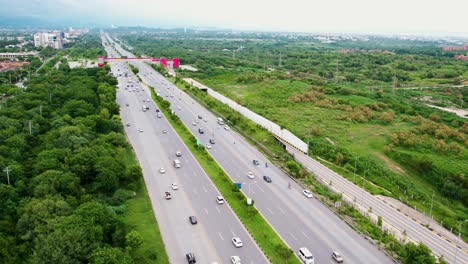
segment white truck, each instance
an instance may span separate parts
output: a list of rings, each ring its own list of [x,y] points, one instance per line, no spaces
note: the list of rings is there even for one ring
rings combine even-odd
[[[224,125],[224,123],[223,119],[219,117],[218,119],[217,117],[217,123],[220,125]]]

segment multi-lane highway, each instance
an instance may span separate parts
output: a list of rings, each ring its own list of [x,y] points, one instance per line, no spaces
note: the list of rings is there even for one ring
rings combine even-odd
[[[242,259],[242,263],[269,263],[266,258],[228,205],[217,203],[216,198],[219,193],[206,174],[170,125],[165,117],[158,118],[155,111],[156,107],[144,89],[124,63],[120,62],[115,62],[110,64],[114,76],[123,75],[118,77],[119,87],[117,94],[117,101],[121,107],[120,111],[126,134],[135,152],[143,171],[144,179],[161,232],[168,256],[171,263],[187,263],[185,254],[194,253],[198,263],[230,263],[231,256],[238,256]],[[236,248],[230,240],[234,237],[239,237],[243,243],[243,247]],[[189,216],[196,216],[198,224],[192,225],[189,221]],[[173,163],[174,159],[179,159],[181,163],[181,168],[174,168]],[[119,57],[110,47],[105,48],[112,57]],[[173,197],[169,200],[165,199],[165,192],[170,192]],[[172,183],[177,183],[179,190],[172,190]],[[150,106],[148,111],[142,111],[142,105]],[[181,153],[181,157],[176,157],[177,150]],[[124,77],[123,72],[127,72],[129,77]],[[160,173],[160,168],[164,169],[166,173]]]
[[[316,199],[306,198],[302,193],[302,189],[288,178],[281,170],[270,164],[267,168],[265,164],[269,161],[257,150],[253,147],[234,131],[226,130],[216,123],[216,116],[202,107],[189,96],[181,91],[166,79],[143,62],[132,61],[131,63],[139,68],[142,79],[157,90],[165,99],[171,102],[172,109],[192,132],[204,144],[209,144],[211,138],[216,142],[209,151],[214,158],[223,168],[234,182],[243,182],[243,193],[255,200],[255,206],[289,246],[297,253],[298,247],[307,247],[314,255],[317,263],[332,263],[331,254],[335,249],[344,256],[346,263],[393,263],[389,258],[348,226]],[[121,54],[131,57],[132,54],[115,45]],[[269,184],[262,179],[264,175],[270,176],[273,181]],[[253,172],[254,179],[246,177],[249,171]],[[260,165],[253,165],[253,159],[260,160]],[[199,133],[198,128],[205,130],[203,134]],[[292,189],[288,188],[288,183],[292,183]]]

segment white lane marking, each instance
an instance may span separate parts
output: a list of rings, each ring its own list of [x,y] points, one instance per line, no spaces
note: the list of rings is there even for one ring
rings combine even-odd
[[[197,189],[195,187],[193,190],[194,194],[198,194]]]
[[[208,212],[207,208],[204,208],[205,211],[208,216]]]
[[[219,213],[220,213],[220,209],[217,207],[215,207],[218,212]]]
[[[293,239],[297,241],[298,239],[290,232],[287,233],[290,234]]]
[[[303,235],[308,239],[310,239],[308,235],[306,233],[302,232]]]
[[[206,186],[203,186],[203,190],[204,190],[206,194],[208,192],[206,188],[204,187]]]
[[[220,232],[218,232],[218,234],[220,238],[220,239],[224,241],[224,239]]]
[[[256,184],[257,188],[262,192],[264,193],[265,192],[260,186]]]
[[[230,230],[234,238],[235,236],[236,238],[236,234],[231,230]]]
[[[285,214],[284,210],[280,207],[278,207],[278,209],[281,213],[285,215]]]
[[[267,208],[268,211],[273,215],[274,215],[274,212],[269,208]]]

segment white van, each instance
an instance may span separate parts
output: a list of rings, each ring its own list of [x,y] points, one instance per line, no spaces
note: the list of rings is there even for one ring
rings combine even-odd
[[[299,248],[298,254],[300,258],[304,264],[314,264],[314,258],[312,254],[306,247],[301,247],[303,248]]]
[[[147,109],[145,105],[142,106],[142,111],[145,112],[146,112]]]
[[[218,119],[217,117],[217,123],[220,125],[224,125],[224,123],[223,119],[219,117]]]
[[[161,112],[157,112],[157,116],[158,118],[162,118],[162,113]]]
[[[176,160],[173,160],[173,164],[175,168],[180,168],[181,166],[181,164],[179,160],[178,159],[174,159]]]

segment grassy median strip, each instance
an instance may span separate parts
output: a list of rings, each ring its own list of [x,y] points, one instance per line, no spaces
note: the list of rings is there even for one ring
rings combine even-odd
[[[125,202],[126,212],[121,216],[121,220],[132,229],[136,231],[141,235],[143,243],[141,245],[134,254],[134,259],[140,263],[149,263],[168,264],[169,262],[165,247],[159,229],[159,227],[154,215],[151,204],[143,178],[141,178],[136,195]],[[137,165],[135,156],[131,149],[127,149],[124,154],[124,162],[130,163],[133,165]]]
[[[171,114],[170,103],[165,100],[161,97],[156,95],[153,88],[150,87],[152,97],[161,110],[163,111],[171,124],[216,186],[222,194],[243,224],[269,260],[273,263],[300,263],[291,249],[286,246],[279,236],[259,213],[255,207],[247,205],[247,199],[234,184],[229,177],[213,159],[204,147],[196,144],[196,139],[188,129],[181,121],[178,116]]]

